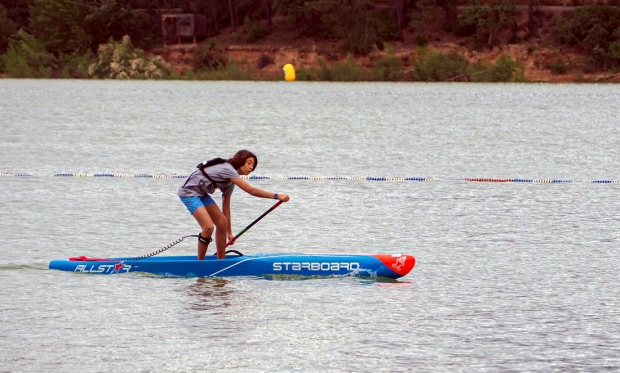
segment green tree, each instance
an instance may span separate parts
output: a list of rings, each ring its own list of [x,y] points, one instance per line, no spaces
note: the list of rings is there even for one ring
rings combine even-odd
[[[344,51],[356,54],[367,54],[372,50],[372,46],[379,40],[377,36],[377,28],[382,22],[378,18],[379,14],[371,12],[372,8],[372,4],[370,0],[310,0],[305,2],[304,6],[305,14],[310,14],[311,18],[309,22],[311,28],[317,36],[325,39],[336,40],[342,40]],[[395,32],[397,38],[398,36],[398,31]],[[394,26],[398,30],[398,25]]]
[[[142,5],[135,1],[128,3],[123,1],[113,0],[102,0],[102,1],[92,5],[88,8],[88,12],[84,20],[84,28],[91,40],[90,46],[91,50],[96,50],[100,44],[106,44],[110,37],[116,40],[120,40],[125,35],[129,35],[137,47],[142,48],[148,48],[152,47],[154,43],[154,39],[158,34],[160,18],[157,15],[156,9],[143,8],[138,10],[133,8]]]
[[[433,18],[431,13],[428,11],[412,11],[410,14],[410,19],[409,26],[415,34],[414,44],[419,46],[423,46],[427,44],[427,38],[429,35],[429,26]]]
[[[29,24],[30,12],[30,6],[34,0],[2,0],[1,2],[3,6],[7,9],[8,14],[8,18],[16,24],[18,29],[21,28],[27,30]]]
[[[456,27],[457,21],[457,10],[458,0],[431,0],[431,2],[438,6],[444,11],[445,19],[445,23],[444,27],[448,30],[452,30]]]
[[[12,21],[9,17],[7,9],[2,5],[0,5],[0,55],[4,53],[7,49],[9,44],[9,37],[16,33],[18,30],[17,24]]]
[[[618,46],[620,43],[620,9],[616,7],[610,6],[593,5],[578,8],[573,11],[568,19],[560,18],[558,24],[556,35],[557,40],[565,44],[573,46],[584,52],[589,53],[596,66],[606,69],[610,69],[620,67],[620,56],[618,52]]]
[[[491,0],[488,5],[481,5],[476,1],[472,4],[468,5],[463,12],[458,15],[458,26],[462,29],[472,29],[476,34],[479,41],[491,44],[496,33],[505,26],[512,26],[516,24],[516,19],[514,14],[515,4],[508,0]]]
[[[306,19],[306,0],[274,0],[274,7],[275,11],[286,19],[290,23],[294,25],[296,33],[296,36],[300,36],[301,32],[301,27],[302,21]]]
[[[56,63],[55,57],[47,51],[43,43],[21,29],[17,34],[17,38],[10,41],[8,50],[2,58],[5,67],[5,71],[11,76],[17,78],[49,78]]]
[[[82,52],[86,50],[90,43],[90,39],[84,30],[82,25],[86,10],[81,0],[35,0],[30,9],[30,26],[33,36],[42,42],[48,51],[57,56],[64,54],[70,54],[76,51]]]

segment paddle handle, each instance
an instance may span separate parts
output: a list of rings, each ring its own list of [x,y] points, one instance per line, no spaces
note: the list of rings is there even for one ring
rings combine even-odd
[[[283,201],[278,201],[270,208],[241,231],[236,235],[234,237],[230,242],[229,240],[226,244],[226,248],[227,247],[233,243],[242,235],[247,231],[254,225],[269,213],[279,206],[279,205],[283,203]]]

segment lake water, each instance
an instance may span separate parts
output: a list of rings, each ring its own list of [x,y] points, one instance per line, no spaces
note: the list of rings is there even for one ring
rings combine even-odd
[[[0,372],[82,371],[183,372],[216,371],[253,372],[377,372],[587,372],[620,370],[620,125],[620,85],[312,83],[240,82],[0,80],[0,174],[0,214]],[[81,178],[52,176],[57,173],[189,174],[200,161],[218,156],[229,157],[240,148],[252,149],[260,160],[255,174],[272,178],[249,181],[259,188],[290,194],[291,201],[279,207],[239,239],[234,248],[247,253],[262,252],[407,253],[416,256],[417,265],[410,274],[397,281],[350,278],[279,280],[260,278],[165,278],[141,275],[92,276],[47,270],[49,260],[74,256],[136,256],[152,252],[185,235],[198,233],[198,226],[175,195],[182,178]],[[272,200],[257,199],[236,189],[233,200],[233,231],[238,232],[272,205]],[[514,178],[570,181],[562,183],[467,182],[462,178]],[[195,254],[194,240],[175,246],[165,254]],[[388,178],[423,177],[433,181],[384,181],[352,180],[367,176]],[[339,176],[346,180],[291,180],[287,177]]]

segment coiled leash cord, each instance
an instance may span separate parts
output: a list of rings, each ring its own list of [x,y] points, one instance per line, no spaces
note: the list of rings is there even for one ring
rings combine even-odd
[[[166,246],[148,254],[136,257],[130,258],[123,258],[122,260],[132,261],[139,260],[151,257],[159,254],[171,248],[181,242],[186,238],[191,237],[199,237],[199,235],[188,235],[178,239]]]
[[[145,259],[159,254],[171,248],[181,242],[186,238],[191,237],[198,237],[199,241],[207,244],[212,241],[211,237],[206,239],[199,234],[197,235],[188,235],[180,238],[168,245],[155,251],[148,254],[136,257],[128,258],[122,258],[123,261],[133,261]],[[224,254],[234,253],[240,256],[244,256],[242,253],[236,250],[227,250]],[[217,253],[212,254],[217,256]]]
[[[115,258],[94,258],[83,256],[69,258],[70,261],[87,261],[114,262],[135,261],[145,259],[159,254],[173,247],[184,240],[185,238],[192,237],[198,237],[200,241],[207,244],[213,240],[209,237],[208,239],[203,238],[200,234],[196,235],[189,235],[182,237],[178,239],[166,246],[148,254],[135,257]],[[226,250],[225,254],[233,253],[240,256],[244,256],[242,253],[236,250]],[[217,253],[212,254],[216,255]]]

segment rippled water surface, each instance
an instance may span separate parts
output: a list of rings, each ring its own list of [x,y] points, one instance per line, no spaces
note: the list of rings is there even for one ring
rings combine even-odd
[[[0,176],[0,372],[206,371],[499,372],[620,371],[620,316],[619,183],[587,183],[592,180],[620,181],[619,85],[357,84],[215,82],[155,82],[0,80],[0,173],[33,175],[28,177]],[[189,174],[198,162],[217,156],[228,157],[241,148],[249,148],[259,155],[258,174],[272,179],[250,181],[259,188],[291,194],[291,199],[242,236],[234,247],[244,252],[410,253],[419,261],[412,273],[397,281],[351,278],[298,280],[255,278],[164,278],[141,275],[103,276],[73,274],[46,269],[50,260],[78,255],[133,256],[149,253],[199,229],[175,196],[181,178],[54,178],[55,173]],[[239,231],[272,205],[272,201],[254,198],[237,189],[233,199],[233,230]],[[516,178],[572,181],[564,183],[474,183],[462,178]],[[358,177],[432,177],[434,181],[383,181],[351,180]],[[172,254],[195,254],[195,242],[183,242],[168,251]],[[350,180],[285,180],[283,176],[340,176]]]

